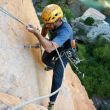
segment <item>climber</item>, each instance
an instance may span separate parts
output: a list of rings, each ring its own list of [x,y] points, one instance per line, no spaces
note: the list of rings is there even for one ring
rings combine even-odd
[[[42,19],[44,23],[41,34],[40,33],[35,27],[31,25],[27,25],[27,27],[28,31],[32,33],[36,36],[40,43],[43,47],[45,50],[42,56],[42,61],[48,66],[44,68],[46,69],[44,70],[48,70],[53,69],[53,77],[52,84],[51,93],[55,91],[61,86],[63,77],[64,69],[60,60],[58,57],[56,50],[56,48],[57,48],[61,56],[64,66],[66,67],[68,60],[68,58],[66,56],[67,53],[69,55],[71,51],[73,56],[74,60],[76,60],[75,51],[75,41],[73,39],[73,32],[71,27],[68,23],[68,22],[63,19],[63,13],[61,9],[58,5],[54,4],[50,4],[43,9],[42,14]],[[48,110],[53,110],[54,104],[56,100],[58,93],[50,97],[50,101],[48,106]],[[49,39],[45,38],[45,37],[49,31],[50,35],[50,37]],[[74,46],[72,49],[72,45]],[[73,45],[72,43],[73,40]],[[69,53],[68,51],[69,49]],[[64,54],[65,52],[66,54]]]

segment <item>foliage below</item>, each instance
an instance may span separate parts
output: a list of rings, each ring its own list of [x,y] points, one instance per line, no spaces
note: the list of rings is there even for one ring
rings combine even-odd
[[[79,75],[80,80],[81,78],[82,83],[85,87],[88,92],[89,96],[91,96],[95,94],[95,95],[105,98],[109,98],[110,96],[110,82],[109,84],[110,80],[110,52],[109,47],[110,49],[110,44],[106,43],[99,43],[103,41],[99,40],[98,40],[96,44],[97,45],[87,45],[89,44],[83,45],[79,45],[79,50],[78,55],[80,58],[84,58],[85,59],[79,66],[80,71],[84,73],[85,73],[85,77],[83,78],[82,79],[82,75]]]
[[[87,17],[85,21],[84,22],[85,26],[86,25],[92,26],[95,21],[92,17]]]

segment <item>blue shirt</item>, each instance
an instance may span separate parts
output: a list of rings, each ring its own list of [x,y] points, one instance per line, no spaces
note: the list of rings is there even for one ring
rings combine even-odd
[[[65,42],[69,40],[70,46],[73,38],[73,31],[71,27],[66,21],[62,20],[62,22],[63,22],[61,26],[54,30],[50,31],[50,40],[51,40],[57,44],[61,47],[64,47],[64,44],[67,43]]]

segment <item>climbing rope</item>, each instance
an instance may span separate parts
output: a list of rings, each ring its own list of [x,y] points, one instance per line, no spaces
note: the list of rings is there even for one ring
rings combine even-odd
[[[26,27],[27,25],[19,19],[18,18],[14,16],[2,7],[0,5],[0,11],[10,17],[16,21],[20,23]],[[40,31],[38,27],[37,30],[39,30]]]
[[[18,110],[29,104],[37,101],[40,100],[51,97],[52,96],[59,92],[61,90],[62,86],[61,87],[57,89],[57,90],[52,93],[48,95],[43,96],[32,99],[28,101],[25,101],[19,104],[14,107],[7,109],[10,110]],[[65,75],[65,69],[64,64],[60,55],[58,51],[58,50],[54,44],[54,46],[56,51],[58,55],[64,70],[64,77]],[[62,78],[65,79],[65,77]]]
[[[7,15],[8,16],[12,18],[16,21],[17,21],[23,25],[26,26],[26,24],[24,23],[16,17],[14,16],[10,13],[0,6],[0,11]]]
[[[18,18],[14,16],[2,7],[0,5],[0,11],[10,17],[16,21],[20,23],[24,26],[26,27],[27,25],[19,19]],[[41,53],[42,56],[42,50],[41,45],[39,46]],[[21,47],[20,48],[24,46],[17,46],[17,48]],[[38,28],[36,29],[40,31]]]

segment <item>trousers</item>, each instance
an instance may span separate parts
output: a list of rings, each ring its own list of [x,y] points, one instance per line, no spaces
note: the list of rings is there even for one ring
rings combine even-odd
[[[48,52],[44,51],[42,58],[43,63],[47,65],[48,66],[53,67],[53,75],[52,82],[51,93],[55,91],[59,88],[61,87],[62,82],[64,73],[64,69],[61,62],[59,58],[53,63],[54,56],[55,58],[57,56],[55,51],[54,51],[50,53],[46,53]],[[61,59],[62,59],[64,66],[65,68],[68,62],[68,60],[66,56],[64,55],[66,54],[62,55]],[[55,102],[58,94],[57,92],[56,94],[50,97],[50,101],[53,102]]]

